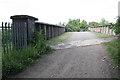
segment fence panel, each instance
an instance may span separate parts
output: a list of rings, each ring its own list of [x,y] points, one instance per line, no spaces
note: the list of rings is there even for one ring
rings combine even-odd
[[[14,48],[18,49],[27,47],[27,41],[28,43],[27,36],[27,26],[26,22],[13,22],[13,28],[12,26],[13,30],[12,33],[13,37],[12,35],[13,43]]]

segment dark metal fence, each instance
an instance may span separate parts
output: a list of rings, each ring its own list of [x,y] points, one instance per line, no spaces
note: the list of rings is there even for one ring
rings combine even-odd
[[[12,29],[11,24],[6,22],[4,24],[2,21],[2,26],[0,27],[2,31],[2,46],[4,53],[7,53],[12,50]]]

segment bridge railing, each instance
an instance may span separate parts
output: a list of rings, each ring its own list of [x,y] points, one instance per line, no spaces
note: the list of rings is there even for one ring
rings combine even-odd
[[[47,40],[60,35],[65,32],[65,27],[51,24],[39,22],[37,22],[36,21],[35,26],[36,31],[42,31],[44,35],[45,39],[47,39]]]
[[[4,26],[2,22],[2,30],[1,28],[2,32],[2,45],[5,47],[3,47],[5,51],[9,49],[6,48],[18,48],[18,49],[22,48],[26,48],[30,43],[29,39],[32,39],[33,35],[34,32],[37,31],[42,31],[43,35],[44,35],[44,39],[47,40],[60,35],[65,32],[65,27],[52,24],[45,23],[41,22],[34,22],[38,20],[39,19],[31,16],[25,15],[17,15],[9,17],[12,19],[12,27],[8,22],[8,26],[6,22]],[[10,47],[7,46],[10,45]],[[8,43],[9,41],[9,45]]]

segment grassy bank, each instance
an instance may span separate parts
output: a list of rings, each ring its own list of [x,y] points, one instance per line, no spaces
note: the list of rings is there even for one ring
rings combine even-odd
[[[107,42],[103,43],[106,47],[107,45],[107,48],[109,55],[113,61],[113,63],[117,65],[119,70],[120,70],[120,40],[115,40],[117,41]]]
[[[43,38],[43,36],[39,33],[37,32],[33,35],[36,36],[32,39],[31,43],[27,48],[23,49],[18,49],[20,50],[16,49],[11,50],[13,51],[9,51],[5,54],[3,51],[2,56],[2,66],[3,68],[2,67],[3,74],[2,72],[3,78],[9,77],[7,76],[15,74],[23,70],[30,64],[35,62],[35,60],[43,55],[51,53],[52,50],[48,44],[46,44],[46,42]]]
[[[48,41],[55,42],[62,42],[66,40],[72,33],[71,32],[67,32],[63,34],[54,38],[53,38]]]
[[[114,36],[106,34],[105,34],[94,32],[92,32],[96,34],[98,38],[109,38]]]

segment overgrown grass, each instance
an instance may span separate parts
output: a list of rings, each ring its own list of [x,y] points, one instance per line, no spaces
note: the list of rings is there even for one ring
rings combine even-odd
[[[109,55],[112,59],[115,64],[117,65],[119,70],[120,70],[120,40],[115,40],[117,41],[107,42],[103,43],[106,47],[107,45],[107,48]]]
[[[29,64],[33,63],[36,59],[45,54],[47,54],[51,52],[52,50],[49,45],[47,45],[45,40],[43,39],[42,35],[38,32],[37,31],[34,35],[34,37],[32,41],[31,42],[32,44],[27,47],[28,48],[17,50],[13,50],[7,53],[8,54],[2,53],[2,63],[3,61],[2,65],[3,69],[2,68],[3,74],[2,73],[3,77],[4,78],[5,78],[10,75],[16,74],[16,73],[21,71],[25,69]]]
[[[106,34],[105,34],[94,32],[97,36],[99,38],[109,38],[114,36]]]
[[[57,42],[63,42],[64,41],[70,36],[71,32],[67,32],[63,34],[54,38],[53,38],[48,41]]]

